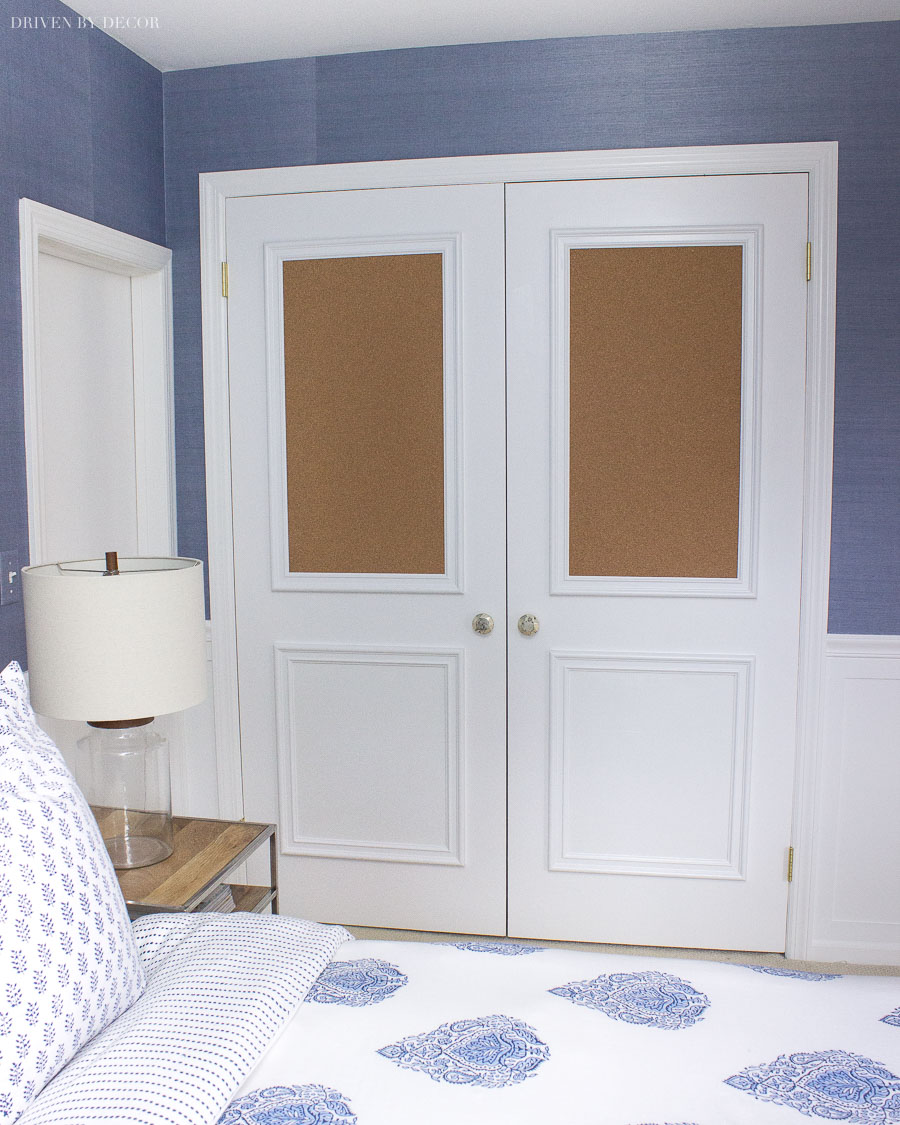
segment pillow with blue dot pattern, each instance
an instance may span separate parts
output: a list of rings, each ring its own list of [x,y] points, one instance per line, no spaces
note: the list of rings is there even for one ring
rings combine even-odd
[[[55,745],[38,724],[30,705],[24,675],[14,662],[0,674],[0,1121],[14,1122],[44,1086],[80,1048],[134,1002],[144,990],[144,977],[122,894],[95,819]]]

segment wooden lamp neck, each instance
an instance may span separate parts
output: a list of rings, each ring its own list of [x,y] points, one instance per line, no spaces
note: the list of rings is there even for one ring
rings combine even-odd
[[[97,721],[88,721],[88,725],[95,728],[116,730],[147,725],[153,721],[154,716],[149,717],[119,720]]]

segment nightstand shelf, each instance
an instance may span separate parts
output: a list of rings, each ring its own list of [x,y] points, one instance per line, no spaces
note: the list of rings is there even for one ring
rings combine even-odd
[[[274,888],[231,884],[231,889],[233,894],[235,911],[241,911],[255,913],[261,912],[275,897],[277,893]]]
[[[258,913],[270,906],[272,914],[278,911],[275,825],[186,817],[174,817],[174,852],[165,860],[152,866],[118,871],[117,876],[132,919],[149,913],[168,912],[189,913],[202,909],[224,884],[230,886],[231,896],[224,895],[226,905],[217,912],[241,911]],[[269,842],[269,886],[258,886],[230,883],[227,877],[267,841]]]

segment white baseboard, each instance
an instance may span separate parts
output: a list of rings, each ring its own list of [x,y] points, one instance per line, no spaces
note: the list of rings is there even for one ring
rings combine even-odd
[[[896,966],[900,976],[900,950],[895,942],[883,943],[864,941],[855,943],[844,941],[829,942],[825,940],[811,943],[808,960],[815,962],[846,963],[856,965]]]

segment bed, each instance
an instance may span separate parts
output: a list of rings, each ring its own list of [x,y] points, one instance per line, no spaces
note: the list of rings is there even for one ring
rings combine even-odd
[[[98,831],[61,758],[30,712],[20,671],[6,669],[0,679],[0,1120],[29,1125],[290,1125],[782,1125],[807,1119],[877,1125],[900,1122],[900,977],[810,973],[735,964],[570,951],[513,941],[393,942],[354,940],[345,929],[291,918],[250,915],[154,915],[130,924]]]
[[[101,1121],[205,1123],[227,1125],[492,1125],[506,1122],[566,1125],[786,1125],[806,1119],[876,1124],[900,1121],[900,979],[887,977],[799,973],[724,963],[565,951],[512,942],[407,943],[353,940],[338,927],[320,927],[291,918],[150,916],[134,925],[147,972],[147,990],[134,1005],[72,1059],[21,1117],[21,1125],[84,1125]]]

